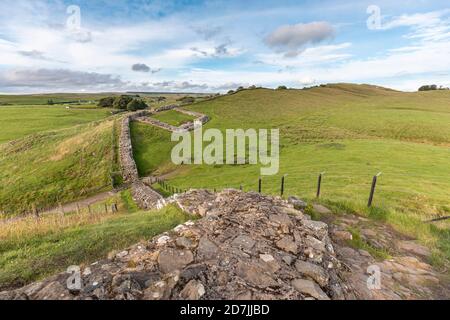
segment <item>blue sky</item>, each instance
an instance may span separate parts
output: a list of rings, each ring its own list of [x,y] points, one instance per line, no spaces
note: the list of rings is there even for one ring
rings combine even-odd
[[[369,83],[409,91],[417,90],[420,85],[433,83],[450,87],[450,6],[448,1],[409,0],[401,1],[372,0],[326,1],[211,1],[89,0],[1,0],[0,5],[0,93],[111,91],[166,91],[209,92],[226,91],[240,86],[257,85],[268,87],[283,85],[298,88],[324,83],[339,82]]]

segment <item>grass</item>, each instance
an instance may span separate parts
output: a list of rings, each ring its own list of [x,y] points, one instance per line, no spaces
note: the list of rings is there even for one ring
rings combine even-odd
[[[178,112],[174,110],[169,110],[152,115],[152,118],[171,125],[178,127],[186,123],[191,122],[196,119],[194,117]]]
[[[142,177],[148,175],[160,167],[164,162],[167,163],[167,159],[170,158],[171,150],[174,144],[170,141],[171,136],[170,132],[142,123],[133,122],[130,127],[133,146],[134,158],[138,167],[139,173]]]
[[[55,130],[63,128],[68,128],[77,125],[100,120],[110,116],[109,110],[101,109],[94,109],[90,110],[74,108],[69,110],[62,106],[16,106],[0,106],[0,126],[2,129],[0,133],[0,144],[9,141],[22,138],[31,134],[51,130]]]
[[[64,271],[68,266],[73,265],[89,264],[99,259],[103,259],[109,252],[116,250],[122,250],[127,247],[142,240],[147,240],[186,221],[190,218],[173,205],[159,211],[124,213],[94,217],[69,217],[61,219],[71,219],[73,223],[54,222],[55,217],[50,217],[46,220],[34,224],[43,224],[44,226],[36,227],[40,232],[33,232],[29,230],[20,237],[11,236],[0,241],[0,290],[24,285],[58,272]],[[0,230],[7,227],[0,225]]]
[[[7,144],[0,144],[0,211],[7,215],[14,215],[24,212],[29,212],[33,203],[38,209],[42,209],[54,206],[58,202],[68,202],[82,198],[98,192],[111,189],[111,165],[113,157],[112,138],[113,120],[107,120],[76,126],[71,128],[34,134]]]
[[[51,100],[55,103],[76,103],[89,101],[93,102],[105,97],[111,96],[112,94],[105,93],[97,94],[93,93],[93,94],[64,93],[63,93],[56,94],[41,94],[19,95],[0,95],[0,105],[5,104],[16,105],[47,105],[49,100]]]
[[[448,213],[448,201],[450,193],[450,104],[450,92],[435,92],[403,93],[372,86],[339,84],[307,90],[272,90],[264,89],[248,90],[192,105],[187,108],[208,115],[213,119],[204,128],[217,128],[223,131],[229,128],[279,128],[281,141],[280,171],[277,176],[263,177],[263,193],[279,195],[281,176],[287,174],[285,195],[297,195],[307,200],[314,200],[318,174],[325,171],[322,189],[323,201],[345,205],[346,210],[387,222],[404,233],[416,237],[436,251],[441,262],[450,259],[450,242],[448,228],[422,223],[426,219]],[[156,140],[145,138],[136,130],[133,137],[139,146],[135,151],[137,159],[149,157],[151,153],[158,153],[158,160],[149,165],[142,161],[138,161],[139,170],[146,173],[172,171],[176,173],[169,178],[169,184],[183,189],[196,188],[218,189],[243,185],[245,190],[258,190],[259,165],[194,165],[175,168],[170,161],[171,144],[166,136],[162,135]],[[378,183],[374,201],[375,209],[367,210],[367,202],[373,175],[383,171]]]

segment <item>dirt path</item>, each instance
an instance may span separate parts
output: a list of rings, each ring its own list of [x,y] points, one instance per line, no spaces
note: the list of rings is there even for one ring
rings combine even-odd
[[[108,191],[94,195],[90,197],[73,202],[61,205],[64,212],[72,212],[77,210],[77,205],[81,208],[83,208],[105,200],[118,194],[119,190],[111,190],[113,191]],[[42,215],[59,213],[61,208],[57,207],[41,213]]]
[[[85,208],[90,205],[93,205],[97,203],[105,200],[118,194],[122,190],[113,190],[100,193],[94,195],[87,198],[68,203],[62,205],[63,211],[67,213],[69,212],[73,212],[77,210],[77,204],[81,208]],[[40,213],[40,216],[53,214],[60,213],[60,207],[56,207]],[[13,222],[26,218],[23,216],[18,216],[20,217],[15,217],[7,219],[0,220],[0,225],[10,223],[8,222]]]

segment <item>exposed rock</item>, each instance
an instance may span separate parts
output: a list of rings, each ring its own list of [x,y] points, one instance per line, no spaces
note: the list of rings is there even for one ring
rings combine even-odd
[[[398,250],[413,254],[421,257],[428,258],[431,256],[431,251],[427,248],[423,246],[418,244],[414,241],[401,240],[396,242],[396,245]]]
[[[276,246],[286,252],[289,252],[295,254],[298,252],[298,247],[294,240],[292,236],[285,236],[280,240],[276,242]]]
[[[349,241],[353,239],[353,237],[351,233],[347,231],[339,230],[334,230],[332,233],[333,238],[337,240],[345,241]]]
[[[325,287],[328,283],[329,279],[329,277],[323,268],[315,264],[307,262],[301,260],[297,260],[295,264],[295,266],[296,270],[302,274],[311,278],[318,283],[321,287]]]
[[[292,286],[297,290],[303,294],[309,295],[310,296],[319,300],[331,300],[315,282],[308,280],[300,279],[296,279],[292,281]]]
[[[290,196],[288,199],[288,202],[293,205],[295,209],[299,210],[303,210],[304,209],[308,206],[307,203],[301,200],[294,196]]]
[[[332,211],[326,207],[322,205],[318,204],[314,204],[313,206],[313,210],[318,213],[321,214],[327,215],[332,213]]]
[[[176,270],[180,270],[189,264],[194,261],[192,252],[188,250],[178,250],[171,248],[167,248],[160,252],[158,259],[159,267],[162,273],[168,273],[172,272]]]
[[[188,300],[199,300],[205,293],[205,289],[202,283],[198,281],[194,280],[191,280],[180,293],[180,295],[183,299]]]

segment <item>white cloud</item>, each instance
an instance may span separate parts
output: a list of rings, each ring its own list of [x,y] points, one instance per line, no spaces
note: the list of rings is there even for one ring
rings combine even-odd
[[[265,42],[268,46],[280,49],[285,50],[287,56],[297,56],[300,50],[308,44],[316,44],[328,39],[333,38],[335,31],[332,25],[326,22],[313,22],[305,24],[285,25],[278,28],[265,38]]]

